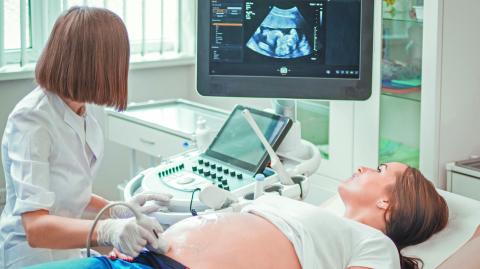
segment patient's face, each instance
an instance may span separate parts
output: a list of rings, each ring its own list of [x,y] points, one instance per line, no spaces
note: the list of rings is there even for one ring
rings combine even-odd
[[[400,163],[388,163],[380,165],[378,168],[371,168],[361,167],[353,174],[351,178],[343,182],[340,186],[338,190],[341,197],[346,206],[353,208],[358,207],[377,207],[378,201],[388,197],[388,187],[394,185],[397,177],[399,177],[407,169],[407,165]]]

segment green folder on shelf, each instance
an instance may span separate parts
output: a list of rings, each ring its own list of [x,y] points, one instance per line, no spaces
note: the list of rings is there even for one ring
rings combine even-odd
[[[408,86],[414,88],[412,87],[417,87],[421,86],[421,79],[413,79],[409,80],[392,80],[392,83],[401,85]]]
[[[381,163],[396,162],[400,162],[408,165],[415,168],[419,168],[419,149],[411,147],[399,142],[387,139],[382,138],[380,141],[380,154],[379,158]]]

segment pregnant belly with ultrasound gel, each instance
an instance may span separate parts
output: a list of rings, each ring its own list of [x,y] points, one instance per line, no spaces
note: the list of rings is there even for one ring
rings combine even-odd
[[[295,269],[300,269],[301,267],[293,246],[287,237],[271,223],[263,218],[249,213],[239,214],[213,214],[205,216],[193,217],[182,221],[172,226],[163,233],[172,246],[166,255],[193,269],[221,268],[238,269],[248,268]]]

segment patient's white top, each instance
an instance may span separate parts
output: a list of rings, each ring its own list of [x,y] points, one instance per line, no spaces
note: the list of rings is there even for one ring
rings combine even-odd
[[[278,196],[270,195],[264,195],[242,210],[245,212],[250,212],[265,218],[281,230],[292,243],[303,269],[343,269],[355,266],[379,269],[400,269],[399,255],[393,242],[381,232],[371,227],[346,218],[337,216],[321,208],[309,204]]]

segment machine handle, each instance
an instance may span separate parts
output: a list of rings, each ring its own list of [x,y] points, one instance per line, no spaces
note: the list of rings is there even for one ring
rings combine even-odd
[[[145,144],[151,145],[151,146],[155,145],[155,142],[150,140],[147,140],[143,138],[138,139],[141,140],[139,141]]]

